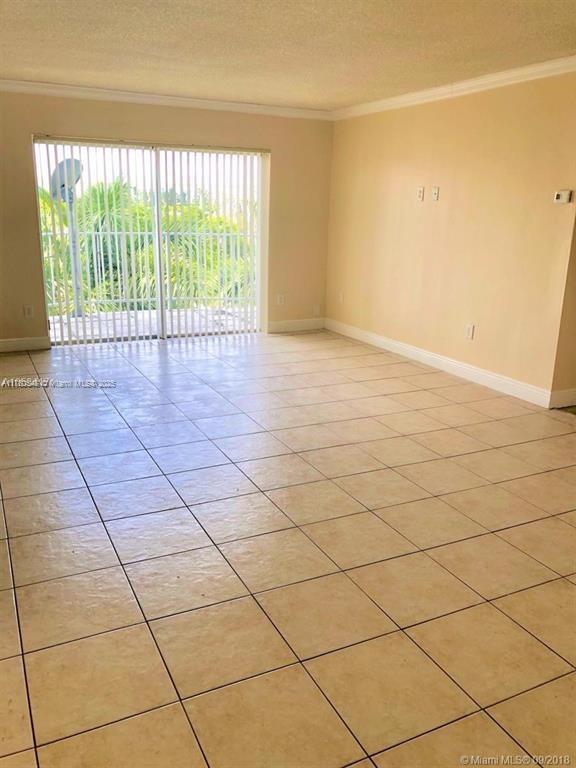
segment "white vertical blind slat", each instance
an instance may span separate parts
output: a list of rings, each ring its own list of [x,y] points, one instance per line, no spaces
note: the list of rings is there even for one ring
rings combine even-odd
[[[35,144],[37,186],[44,191],[39,206],[43,260],[52,342],[62,344],[128,340],[145,338],[248,333],[257,330],[260,274],[261,154],[253,152],[127,146],[38,140]],[[50,198],[51,181],[57,169],[71,177],[73,167],[60,165],[64,160],[81,163],[80,179],[65,178],[68,199]]]

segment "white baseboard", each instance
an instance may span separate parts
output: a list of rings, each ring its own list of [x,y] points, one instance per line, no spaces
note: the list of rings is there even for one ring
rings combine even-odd
[[[557,390],[552,390],[550,397],[550,407],[555,408],[559,408],[576,405],[576,387],[571,389]]]
[[[544,407],[551,407],[551,391],[514,379],[441,355],[337,321],[325,318],[325,328],[360,341],[391,351],[479,384]]]
[[[268,333],[280,333],[293,332],[324,329],[325,325],[324,318],[308,318],[304,319],[279,321],[269,321],[268,326]]]
[[[44,336],[40,337],[30,337],[10,339],[0,339],[0,353],[26,351],[50,349],[51,343],[48,336]]]

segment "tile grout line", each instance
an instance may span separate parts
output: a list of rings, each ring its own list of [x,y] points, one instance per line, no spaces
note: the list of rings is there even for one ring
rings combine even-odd
[[[274,627],[281,638],[283,638],[286,644],[293,654],[296,661],[312,681],[325,700],[365,755],[367,755],[366,751],[355,734],[342,717],[338,711],[314,679],[305,666],[301,661],[289,642],[283,635],[259,602],[255,599],[251,590],[224,553],[215,544],[212,538],[198,519],[192,514],[193,518],[195,519],[227,564],[247,591],[248,594]],[[239,470],[247,477],[247,476],[239,466]],[[173,485],[169,477],[167,477],[172,486]],[[173,486],[177,494],[178,490]],[[191,725],[193,724],[190,718],[189,718]],[[179,692],[175,685],[176,692]],[[158,649],[161,654],[159,646]]]
[[[257,486],[257,491],[240,494],[236,496],[225,496],[215,501],[224,501],[245,496],[256,495],[261,492],[271,501],[270,493],[279,490],[287,490],[323,482],[333,483],[344,493],[361,505],[363,509],[335,517],[321,518],[310,521],[306,523],[299,524],[291,518],[289,513],[279,508],[281,512],[291,520],[294,526],[305,525],[313,525],[317,523],[354,516],[363,513],[370,512],[382,519],[377,513],[386,510],[435,499],[445,502],[455,511],[477,525],[484,528],[484,532],[465,537],[448,541],[438,544],[431,545],[424,549],[431,549],[440,547],[489,534],[494,534],[511,529],[564,516],[570,512],[576,511],[576,507],[565,510],[550,512],[538,507],[535,508],[543,513],[541,517],[528,519],[497,528],[486,528],[483,523],[479,522],[465,511],[453,506],[445,497],[450,496],[453,492],[430,496],[415,500],[371,508],[367,507],[355,497],[335,483],[333,478],[324,478],[324,480],[317,480],[304,483],[299,483],[277,487],[263,491]],[[5,501],[52,495],[52,494],[86,490],[90,487],[98,488],[107,485],[118,485],[122,483],[137,482],[143,480],[150,480],[161,477],[169,477],[163,473],[121,481],[116,481],[112,484],[106,483],[100,483],[90,486],[86,485],[35,494],[29,494],[24,496],[8,497]],[[125,515],[104,519],[104,524],[128,519],[132,517],[140,517],[178,509],[185,507],[190,510],[214,502],[209,500],[195,503],[183,503],[183,506],[168,507],[165,509],[143,512],[138,515]],[[57,527],[40,531],[33,531],[14,535],[9,538],[17,538],[71,528],[77,528],[94,523],[89,522]],[[492,484],[488,486],[479,486],[467,490],[480,490],[486,487],[498,487],[499,484]],[[228,465],[221,464],[198,468],[201,469],[208,469]],[[395,528],[393,524],[383,520],[388,525],[403,536],[402,532]],[[526,501],[507,490],[506,491],[520,501]],[[197,470],[184,470],[174,473],[169,473],[172,475]],[[231,539],[219,543],[227,543],[240,539]],[[123,455],[119,454],[105,454],[106,457],[113,455]],[[279,456],[263,457],[266,458],[280,458]],[[239,538],[250,538],[253,536],[245,536]],[[235,464],[231,460],[228,464]],[[183,445],[194,445],[187,443]],[[252,534],[255,536],[263,534]]]
[[[2,504],[2,510],[7,537],[7,549],[10,572],[18,633],[18,639],[20,647],[20,654],[18,654],[23,676],[29,722],[30,726],[30,734],[32,738],[32,746],[36,768],[39,768],[39,759],[37,749],[37,740],[32,708],[32,700],[30,694],[30,688],[27,668],[25,663],[23,638],[19,604],[15,581],[14,567],[12,558],[12,554],[8,529],[6,521],[4,506]],[[1,480],[0,482],[0,498],[3,498]]]
[[[101,517],[103,525],[106,527],[106,521],[104,521]],[[193,517],[194,517],[193,510],[189,508],[188,508],[190,512],[191,512]],[[268,434],[270,433],[270,430],[264,430],[265,433]],[[131,428],[128,424],[128,427],[131,431],[133,434],[133,428]],[[91,495],[90,487],[88,485],[88,491]],[[301,531],[301,526],[297,525],[295,527],[300,529]],[[237,463],[236,462],[232,462],[234,466],[237,466]],[[315,542],[311,542],[317,547],[318,549],[318,544],[317,546]],[[218,550],[219,551],[220,551],[218,547],[218,545],[215,545]],[[296,452],[293,451],[292,453],[297,455]],[[242,471],[240,467],[237,468],[241,470],[239,471]],[[167,476],[163,473],[162,472],[163,476]],[[302,531],[306,534],[304,535],[307,535],[305,531]],[[557,513],[560,514],[564,514],[563,512],[561,513]],[[494,419],[491,419],[491,421],[494,421]],[[121,562],[121,564],[123,568],[123,564]],[[319,547],[320,551],[322,551],[321,548],[320,549]],[[224,556],[223,553],[222,554],[221,552],[222,556]],[[210,386],[208,383],[207,386]],[[529,442],[533,442],[531,441],[526,441]],[[489,450],[490,450],[490,448],[486,449]],[[438,457],[441,458],[445,458],[443,457]],[[250,537],[245,537],[248,538],[252,538]],[[114,546],[113,543],[112,541],[112,545]],[[33,465],[31,466],[35,466],[37,465]],[[188,470],[184,470],[182,471],[186,471]],[[536,473],[534,474],[538,474],[540,473]],[[119,519],[123,519],[125,518],[121,518]],[[310,540],[308,536],[307,538]],[[245,410],[244,413],[246,413]],[[447,427],[450,428],[452,427]],[[549,470],[552,471],[554,470]],[[176,492],[178,493],[177,490]],[[201,525],[200,522],[199,524]],[[361,416],[360,418],[362,418]],[[369,416],[368,418],[370,418]],[[260,488],[259,490],[261,490]],[[185,506],[187,506],[186,504]],[[292,522],[294,522],[293,520]],[[384,522],[383,520],[382,522]],[[289,528],[288,530],[290,530]],[[210,540],[212,540],[211,538]],[[524,554],[526,554],[525,552]],[[306,581],[305,579],[304,581]],[[356,586],[358,586],[357,584]],[[253,594],[252,592],[251,594]],[[129,579],[128,580],[129,582]]]
[[[122,569],[123,573],[141,613],[150,636],[159,655],[168,678],[176,695],[184,715],[189,723],[192,732],[201,753],[208,768],[210,768],[210,764],[200,741],[192,724],[180,697],[171,672],[160,649],[156,639],[140,603],[139,599],[135,591],[117,552],[116,547],[105,525],[95,501],[88,485],[86,485],[88,492],[92,498],[92,501],[101,519],[101,523],[105,531],[111,546]],[[76,465],[80,474],[84,477],[82,470],[77,460],[75,460]],[[23,666],[26,667],[25,660],[26,657],[23,650]],[[132,713],[132,717],[144,713]],[[151,712],[159,707],[155,707],[150,710]]]
[[[403,628],[402,629],[400,626],[399,631],[403,633],[405,637],[406,637],[422,652],[446,675],[451,679],[454,684],[458,686],[466,696],[467,696],[478,706],[483,710],[483,709],[479,703],[474,700],[474,699],[457,681],[445,670],[443,668],[436,660],[432,658],[425,649],[421,648],[418,644],[409,634],[405,632]],[[341,569],[340,568],[336,562],[323,550],[322,549],[319,545],[310,538],[305,530],[302,530],[302,529],[298,524],[296,527],[301,530],[302,533],[304,533],[310,542],[322,551],[334,564],[338,569],[338,571],[336,572],[344,573],[349,580],[358,587],[359,587],[364,594],[366,594],[366,595],[376,607],[390,619],[394,625],[398,626],[395,621],[391,618],[381,606],[376,603],[376,601],[372,599],[370,595],[369,595],[364,591],[360,585],[355,584],[355,582],[349,577],[348,573],[347,573]],[[488,600],[478,593],[477,593],[480,598],[485,602],[489,602]],[[276,626],[270,617],[269,615],[268,617],[273,624],[280,633],[284,637],[284,636],[280,631],[278,627],[276,627]],[[303,664],[304,667],[310,676],[314,679],[310,674],[306,668],[306,666],[307,665]],[[319,688],[320,688],[319,684],[314,680],[314,681],[318,687]],[[326,655],[330,652],[325,653],[327,654],[319,654],[319,656]],[[461,582],[463,583],[469,588],[470,588],[469,585],[466,585],[465,582]],[[302,580],[304,581],[299,583],[302,583],[308,580]],[[501,613],[506,616],[502,610]],[[523,629],[519,624],[517,625],[522,629]],[[282,511],[279,507],[277,508],[281,511]],[[287,639],[285,637],[286,642],[288,642]],[[329,480],[331,478],[325,478]],[[538,642],[538,638],[534,638],[537,640]],[[447,571],[447,572],[451,573],[452,572]],[[475,592],[476,592],[476,590],[472,590]],[[265,613],[267,612],[263,609]],[[324,694],[326,697],[326,698],[328,697]],[[555,653],[554,651],[551,652]],[[241,469],[240,466],[239,469]],[[321,472],[320,472],[321,474],[323,473]],[[359,501],[358,498],[357,501]],[[355,642],[354,646],[356,644]],[[299,658],[298,655],[297,658]],[[516,741],[515,738],[514,741]],[[523,746],[522,749],[524,749]],[[264,489],[259,489],[262,490]],[[455,574],[450,574],[453,575]],[[317,577],[320,578],[322,577]],[[464,610],[466,609],[461,609]],[[439,617],[434,617],[437,618]],[[388,634],[390,633],[385,633]],[[349,647],[351,646],[346,646]],[[548,649],[551,650],[553,649]]]
[[[361,585],[354,582],[346,571],[342,571],[338,566],[340,572],[342,572],[349,578],[351,582],[361,590],[372,602],[378,608],[388,617],[390,621],[398,627],[400,632],[423,653],[427,656],[430,661],[444,674],[471,700],[479,707],[480,711],[485,711],[486,707],[482,706],[459,682],[432,657],[428,651],[419,645],[417,641],[406,631],[409,627],[400,627],[395,620],[386,612],[384,608],[377,603],[364,589]],[[455,577],[467,587],[477,594],[481,598],[482,602],[478,603],[477,605],[489,604],[492,605],[489,599],[485,598],[473,588],[458,577]],[[531,754],[530,752],[523,747],[517,739],[509,734],[503,726],[495,720],[490,713],[486,712],[495,723],[499,727],[511,737],[527,754]],[[572,668],[570,672],[564,673],[567,675],[574,671],[574,665],[573,665],[544,643],[538,638],[530,632],[529,634],[533,636],[538,642],[542,642],[550,651],[564,660]],[[336,649],[335,651],[319,654],[312,658],[318,658],[322,656],[329,655],[329,653],[336,652],[355,645],[359,645],[363,642],[369,642],[370,638],[350,645],[340,649]],[[472,605],[453,612],[448,615],[453,615],[477,606]],[[426,621],[421,622],[418,624],[425,624],[442,617],[434,617]],[[442,568],[453,576],[456,574],[453,574],[444,567],[442,563],[438,563]],[[507,616],[498,606],[494,606],[507,618],[512,618]],[[445,723],[432,730],[436,730],[443,727],[448,724]],[[525,631],[527,630],[514,620],[515,625],[516,624]],[[384,633],[386,634],[380,636],[381,638],[393,633]],[[540,684],[543,685],[552,681],[548,680]],[[527,691],[522,691],[515,695],[520,695],[520,693],[524,693]],[[497,702],[489,705],[492,706],[501,702]],[[507,697],[505,700],[513,697]],[[360,568],[365,566],[357,566]],[[411,552],[406,554],[412,554]]]
[[[400,627],[400,631],[403,632],[404,636],[408,637],[409,640],[421,651],[437,666],[440,670],[452,680],[452,682],[460,688],[466,696],[467,696],[479,706],[480,706],[468,692],[458,683],[457,682],[447,671],[443,669],[443,667],[439,664],[429,655],[425,649],[421,648],[416,641],[401,628]],[[367,596],[376,606],[378,608],[391,620],[393,624],[397,624],[391,618],[382,608],[382,607],[377,604],[368,594]],[[491,719],[492,721],[496,723],[496,726],[501,728],[503,731],[507,733],[506,729],[502,726],[494,719],[490,713],[486,713]],[[513,737],[508,732],[508,736],[514,740],[518,745],[519,746],[528,754],[530,754],[527,749],[526,751],[523,746]],[[340,572],[342,572],[338,565],[332,559],[327,553],[323,553],[328,556],[331,561],[337,566]],[[489,600],[486,600],[483,596],[478,593],[477,593],[482,600],[490,604],[491,604]],[[314,542],[308,536],[306,531],[302,531],[313,544],[317,544]],[[510,618],[502,610],[498,608],[502,614],[508,618]],[[520,629],[524,629],[518,622],[514,621],[520,628]],[[352,583],[355,583],[348,575],[346,572],[347,579],[348,577]],[[535,637],[532,633],[528,633],[533,636],[536,641],[539,641],[539,639]],[[545,644],[548,649],[554,653],[555,653],[550,647]],[[469,585],[466,585],[465,582],[461,582],[463,583],[470,588]],[[482,711],[484,711],[484,707],[481,707]],[[296,526],[301,530],[300,526]],[[439,564],[443,567],[444,567],[441,563]],[[450,573],[452,572],[448,571],[446,572]],[[547,682],[551,682],[549,681],[544,681]],[[476,593],[476,590],[472,590],[475,591]],[[493,703],[492,705],[489,706],[493,706]],[[361,586],[360,589],[362,589]],[[565,658],[564,661],[566,661]],[[453,575],[455,574],[450,574]],[[360,585],[355,585],[358,586]]]
[[[229,567],[234,573],[249,595],[260,610],[267,618],[293,654],[297,664],[302,668],[320,692],[326,701],[363,752],[366,757],[366,751],[356,735],[348,725],[336,708],[323,691],[311,675],[304,665],[288,640],[280,630],[261,604],[255,597],[253,592],[226,555],[214,542],[212,538],[199,519],[195,517],[192,512],[192,517],[196,520]],[[241,468],[237,468],[247,477]],[[263,674],[268,674],[268,672],[264,672]],[[228,685],[234,685],[234,682]]]

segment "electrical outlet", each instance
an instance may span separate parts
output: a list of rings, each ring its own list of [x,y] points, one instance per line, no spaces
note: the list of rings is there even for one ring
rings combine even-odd
[[[475,335],[475,324],[471,323],[470,323],[465,326],[465,338],[468,340],[473,340]]]
[[[319,317],[320,315],[320,305],[316,304],[313,307],[313,317]]]
[[[278,294],[276,297],[276,302],[277,306],[281,306],[285,305],[285,296],[282,294]]]
[[[439,200],[440,192],[440,187],[438,186],[433,186],[432,189],[432,197],[433,201],[437,201]]]
[[[342,304],[343,302],[344,304],[344,293],[345,292],[341,291],[338,294],[338,302]]]
[[[419,202],[423,202],[425,197],[425,187],[420,185],[417,189],[417,199]]]
[[[32,305],[23,305],[23,316],[28,319],[34,318],[34,306]]]

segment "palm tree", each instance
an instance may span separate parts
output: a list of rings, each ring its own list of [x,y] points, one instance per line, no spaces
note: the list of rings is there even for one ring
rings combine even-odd
[[[145,193],[118,179],[106,186],[102,181],[91,185],[76,200],[75,213],[82,278],[82,300],[84,312],[133,310],[148,308],[155,309],[157,305],[157,281],[155,263],[154,201]],[[191,202],[185,196],[167,193],[160,202],[161,244],[168,309],[189,308],[200,302],[212,307],[220,301],[237,300],[253,277],[246,265],[251,243],[241,234],[241,218],[247,212],[237,211],[236,222],[220,214],[207,195],[201,193]],[[53,200],[48,191],[39,187],[38,193],[47,297],[51,316],[71,312],[72,289],[67,206],[59,200]]]

